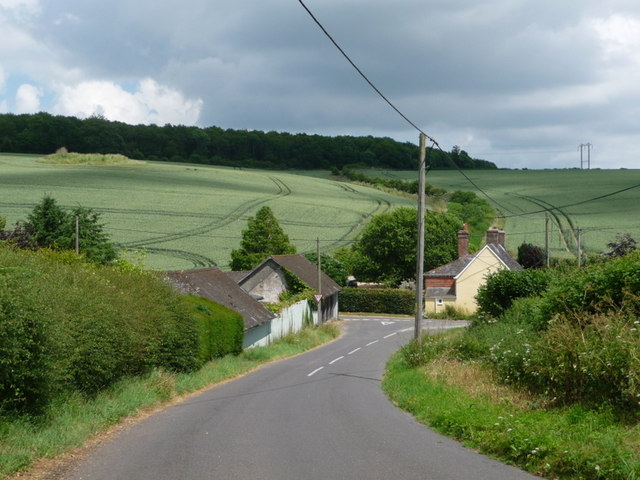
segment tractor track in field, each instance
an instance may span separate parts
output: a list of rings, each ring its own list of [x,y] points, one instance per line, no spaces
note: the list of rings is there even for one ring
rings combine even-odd
[[[530,202],[546,210],[552,218],[560,233],[561,233],[560,237],[564,247],[569,252],[571,252],[571,245],[577,245],[578,242],[573,221],[569,215],[565,211],[546,201],[535,197],[513,193],[508,194]],[[563,221],[567,223],[567,227],[563,227]]]
[[[236,221],[248,212],[258,206],[278,198],[286,197],[293,193],[290,187],[281,180],[276,177],[269,177],[271,181],[275,184],[277,190],[275,194],[265,198],[256,199],[245,202],[238,206],[231,212],[213,221],[198,227],[178,232],[159,235],[140,240],[122,243],[122,246],[128,248],[144,248],[148,251],[152,251],[152,247],[156,252],[175,252],[178,258],[185,258],[181,250],[163,249],[149,246],[183,239],[195,236],[200,236],[209,234],[217,229],[224,227]],[[200,266],[202,261],[212,261],[206,257],[193,254],[197,262],[193,265]]]

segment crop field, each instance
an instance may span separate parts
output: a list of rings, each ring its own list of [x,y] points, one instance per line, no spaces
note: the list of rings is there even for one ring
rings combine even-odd
[[[640,170],[499,170],[465,171],[466,175],[492,199],[492,203],[504,218],[508,247],[514,251],[523,241],[544,247],[545,235],[545,211],[549,212],[550,249],[553,255],[561,256],[576,252],[576,242],[579,228],[582,247],[585,251],[600,252],[607,250],[606,244],[621,234],[629,233],[640,243]],[[459,190],[471,190],[484,197],[479,191],[457,171],[430,171],[427,175],[427,182],[450,191]],[[365,174],[372,176],[399,178],[415,180],[418,173],[411,171],[369,171]]]
[[[369,188],[322,179],[277,172],[150,162],[123,166],[55,165],[38,162],[36,156],[0,155],[0,216],[6,217],[9,227],[19,220],[24,220],[35,205],[46,195],[51,195],[62,207],[69,208],[81,205],[99,212],[106,231],[114,242],[128,249],[146,252],[144,262],[147,267],[160,270],[177,270],[215,265],[227,269],[231,250],[239,247],[242,230],[246,228],[248,218],[264,205],[269,205],[300,254],[316,250],[316,238],[320,239],[321,250],[327,252],[352,242],[370,216],[400,205],[413,205],[412,201]]]

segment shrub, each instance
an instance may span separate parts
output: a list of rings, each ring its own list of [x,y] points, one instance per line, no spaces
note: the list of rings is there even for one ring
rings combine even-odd
[[[617,258],[608,262],[593,265],[586,269],[575,270],[558,277],[551,285],[548,292],[544,297],[542,308],[543,315],[549,320],[555,315],[565,314],[573,318],[578,318],[584,313],[593,314],[622,309],[632,314],[640,313],[640,263],[640,251],[621,257]]]
[[[33,253],[0,247],[0,351],[1,407],[6,410],[22,410],[34,413],[60,392],[75,391],[92,394],[124,376],[147,372],[157,367],[172,371],[186,371],[198,367],[197,331],[188,307],[182,297],[153,275],[101,267],[88,263],[69,253],[45,251]]]
[[[475,298],[478,304],[478,312],[480,316],[498,317],[508,309],[516,298],[533,296],[537,296],[541,294],[547,289],[551,276],[547,271],[533,270],[518,270],[514,271],[504,269],[489,275],[485,284],[480,287]]]
[[[527,386],[533,390],[542,393],[566,403],[579,401],[593,403],[610,403],[636,411],[640,402],[640,360],[637,353],[640,349],[640,322],[636,317],[615,314],[607,316],[597,315],[586,317],[580,322],[564,320],[553,322],[531,349],[530,361],[526,367],[527,375]]]
[[[411,291],[396,289],[371,289],[345,288],[340,291],[339,300],[340,310],[350,312],[384,313],[393,314],[404,314],[411,315],[415,313],[415,294]]]
[[[199,358],[201,363],[230,354],[238,355],[242,350],[244,329],[243,319],[240,314],[221,305],[201,297],[187,296],[187,301],[192,307],[192,314],[195,318],[198,332]]]

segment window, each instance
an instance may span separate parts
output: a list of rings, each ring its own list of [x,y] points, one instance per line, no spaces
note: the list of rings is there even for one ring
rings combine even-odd
[[[436,298],[436,305],[438,306],[442,306],[444,305],[444,301],[443,298]]]

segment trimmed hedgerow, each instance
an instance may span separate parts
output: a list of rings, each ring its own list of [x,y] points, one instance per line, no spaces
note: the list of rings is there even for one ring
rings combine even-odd
[[[189,371],[199,366],[197,329],[189,306],[181,296],[153,275],[137,272],[125,272],[86,263],[78,257],[67,252],[27,252],[1,247],[0,252],[0,381],[0,409],[35,413],[58,393],[74,391],[92,394],[110,385],[123,376],[145,373],[156,367],[172,371]]]
[[[341,311],[375,313],[402,314],[413,315],[415,312],[415,295],[412,291],[396,289],[377,289],[343,288],[339,294],[339,303]]]
[[[195,318],[198,332],[199,354],[199,360],[203,363],[215,358],[219,358],[229,354],[237,355],[242,352],[244,328],[243,318],[240,314],[221,305],[201,297],[190,296],[186,297],[193,309],[192,314]]]

